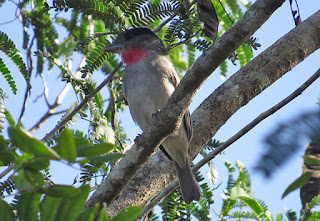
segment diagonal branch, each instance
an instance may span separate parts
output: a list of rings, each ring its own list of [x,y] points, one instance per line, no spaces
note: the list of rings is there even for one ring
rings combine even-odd
[[[314,82],[320,77],[320,68],[318,71],[311,76],[308,80],[292,93],[280,102],[266,111],[262,113],[256,118],[244,127],[233,136],[213,151],[212,151],[200,161],[192,168],[194,172],[198,170],[205,165],[228,147],[250,131],[252,129],[261,122],[279,110],[301,94],[305,90]],[[145,207],[143,212],[141,213],[140,218],[142,218],[149,211],[158,204],[169,194],[178,186],[178,181],[177,179],[172,183],[160,194],[150,201],[150,203]]]
[[[208,142],[217,131],[234,113],[269,86],[320,47],[320,10],[279,40],[273,45],[258,56],[231,77],[222,85],[211,94],[196,110],[192,115],[194,130],[194,135],[191,144],[191,158],[194,158]],[[122,194],[108,207],[108,212],[112,217],[125,208],[132,205],[139,205],[143,206],[162,191],[165,187],[175,179],[173,166],[165,158],[161,152],[160,152],[151,157],[151,158],[128,185],[122,190]]]
[[[136,141],[135,145],[126,153],[126,157],[121,160],[113,169],[108,177],[103,181],[101,185],[86,203],[86,207],[90,207],[97,203],[101,203],[105,202],[109,205],[115,198],[119,196],[120,192],[128,183],[143,163],[147,161],[158,145],[162,141],[178,127],[182,117],[192,100],[196,92],[198,91],[202,84],[210,75],[227,57],[247,40],[271,15],[277,8],[281,6],[284,0],[258,0],[237,22],[234,26],[227,31],[211,48],[197,59],[180,83],[173,94],[170,98],[167,105],[158,113],[157,118],[153,125],[148,128]]]

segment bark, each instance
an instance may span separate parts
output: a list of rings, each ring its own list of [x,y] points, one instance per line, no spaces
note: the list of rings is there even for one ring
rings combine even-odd
[[[194,136],[191,145],[192,150],[191,157],[194,158],[218,130],[235,112],[264,90],[299,63],[320,47],[320,12],[317,12],[307,20],[294,29],[236,73],[228,80],[211,94],[195,111],[192,115],[194,130]],[[108,208],[108,212],[112,217],[125,208],[132,205],[145,205],[152,198],[161,192],[169,183],[173,182],[175,178],[173,165],[165,158],[161,152],[157,152],[144,166],[137,175],[125,188],[119,198],[114,201]]]

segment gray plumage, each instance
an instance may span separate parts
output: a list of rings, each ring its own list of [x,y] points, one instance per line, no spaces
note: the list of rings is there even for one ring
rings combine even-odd
[[[130,109],[131,114],[135,122],[144,130],[151,125],[154,120],[153,114],[162,109],[167,102],[169,98],[174,91],[180,80],[174,66],[169,57],[161,39],[149,29],[145,28],[136,28],[121,33],[114,42],[102,50],[113,52],[122,52],[132,47],[141,49],[147,52],[144,58],[133,64],[126,66],[123,76],[123,92]],[[194,200],[199,200],[201,193],[199,186],[196,181],[191,170],[188,160],[189,144],[192,137],[192,124],[189,111],[187,111],[184,116],[182,125],[172,134],[168,136],[162,145],[169,156],[173,159],[179,179],[184,201],[189,204]]]

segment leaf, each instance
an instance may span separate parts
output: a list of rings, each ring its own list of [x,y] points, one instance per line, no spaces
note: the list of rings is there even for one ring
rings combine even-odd
[[[33,157],[33,158],[29,160],[22,164],[23,167],[26,167],[31,168],[35,170],[42,170],[48,168],[50,164],[49,158],[45,157]]]
[[[125,209],[121,212],[114,218],[113,217],[112,221],[133,221],[139,216],[143,209],[144,208],[136,206],[132,206]]]
[[[26,176],[24,174],[24,170],[19,170],[19,172],[12,177],[12,181],[13,180],[15,184],[15,188],[19,190],[20,191],[26,190],[28,189],[32,189],[32,185],[30,184],[26,178]]]
[[[305,164],[310,165],[316,166],[320,166],[320,162],[315,156],[309,155],[305,155],[303,156],[304,162]]]
[[[88,159],[91,163],[98,164],[104,163],[107,162],[114,162],[121,158],[125,156],[124,154],[114,153],[110,154],[109,154],[101,156],[88,158]]]
[[[28,181],[32,184],[37,187],[41,187],[45,184],[44,179],[44,177],[42,173],[38,171],[31,168],[25,168],[24,171],[25,176]]]
[[[97,220],[98,221],[109,221],[109,217],[105,208],[102,208],[100,211],[99,216]]]
[[[0,220],[7,221],[15,221],[15,216],[12,209],[9,204],[8,204],[4,201],[1,199],[0,200]]]
[[[17,156],[13,150],[8,148],[9,143],[7,142],[3,136],[0,136],[0,166],[2,166],[7,165],[15,160],[16,156]]]
[[[290,193],[294,191],[299,188],[300,188],[307,183],[312,174],[311,172],[308,172],[304,173],[292,183],[287,187],[282,196],[282,200],[284,198]]]
[[[73,132],[69,129],[65,128],[60,134],[60,135],[57,140],[57,145],[55,148],[56,151],[65,159],[72,163],[76,161],[77,155],[75,143],[75,141],[73,137]]]
[[[40,204],[40,220],[43,221],[55,221],[56,215],[60,205],[63,200],[63,198],[61,198],[53,197],[49,195],[45,195],[43,199]]]
[[[2,74],[9,85],[12,91],[16,96],[17,92],[17,87],[15,81],[13,79],[12,75],[10,74],[10,70],[8,69],[6,65],[0,57],[0,73]]]
[[[38,213],[41,194],[34,192],[23,192],[19,197],[19,199],[17,205],[17,212],[20,219],[18,220],[25,221],[38,220]]]
[[[241,197],[239,197],[245,204],[251,208],[256,215],[257,218],[263,217],[267,218],[268,221],[268,218],[265,213],[266,209],[262,207],[264,206],[262,205],[256,200],[252,198],[243,196]]]
[[[26,66],[21,56],[20,57],[20,53],[16,48],[16,47],[14,43],[5,33],[0,31],[0,50],[4,52],[14,63],[17,66],[27,82],[29,84],[30,79],[29,78],[29,74],[26,68]],[[5,78],[10,76],[11,80],[6,79],[15,94],[16,90],[14,82],[11,75],[8,73],[6,69],[3,65],[4,64],[1,59],[0,66],[0,71],[2,71],[6,72],[4,74]]]
[[[37,156],[49,157],[51,159],[60,159],[60,157],[55,151],[48,147],[41,141],[35,138],[34,138],[27,134],[27,133],[28,132],[21,128],[10,127],[9,129],[9,133],[12,143],[18,147],[23,151],[32,155]]]
[[[88,146],[83,146],[77,147],[77,149],[76,150],[79,157],[94,157],[99,156],[108,152],[114,148],[114,144],[110,143],[100,143],[100,144]]]
[[[47,195],[49,195],[55,197],[73,197],[78,195],[79,193],[80,195],[80,189],[77,188],[72,186],[64,185],[55,185],[47,188],[43,188],[41,191]]]
[[[230,195],[231,199],[236,199],[240,197],[245,196],[245,197],[249,196],[245,190],[239,186],[236,186],[232,187],[230,191]]]
[[[79,188],[80,192],[80,193],[73,197],[66,197],[62,202],[62,203],[59,208],[56,220],[63,221],[71,221],[76,220],[82,211],[86,200],[90,191],[90,186],[88,185],[84,185]]]
[[[90,191],[90,185],[84,185],[79,188],[77,188],[70,186],[65,186],[59,185],[61,186],[55,186],[51,188],[48,188],[48,190],[44,191],[47,195],[46,194],[42,207],[42,211],[46,213],[43,215],[41,220],[46,220],[45,218],[50,215],[56,217],[50,220],[69,221],[75,221],[80,215],[83,209],[86,200]],[[48,211],[48,206],[55,204],[53,203],[59,204],[54,206],[52,212]]]
[[[82,214],[78,217],[77,221],[94,221],[96,216],[99,211],[100,204],[96,204],[93,208],[86,209],[85,211],[81,213]]]

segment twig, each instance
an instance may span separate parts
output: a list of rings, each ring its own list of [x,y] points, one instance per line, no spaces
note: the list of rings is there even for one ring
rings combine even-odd
[[[51,137],[60,129],[70,120],[71,120],[74,115],[83,107],[85,106],[87,102],[91,100],[104,86],[112,80],[114,74],[119,70],[122,65],[122,62],[118,64],[118,65],[109,75],[98,87],[82,100],[82,102],[69,114],[50,132],[41,140],[45,142],[48,141],[50,137]]]
[[[45,97],[45,99],[49,108],[48,110],[42,117],[29,131],[29,132],[33,134],[36,130],[38,130],[52,115],[59,114],[55,112],[56,108],[61,105],[62,101],[67,94],[70,89],[71,85],[71,83],[67,83],[60,93],[55,102],[53,105],[50,105],[45,94],[46,99]],[[64,112],[66,111],[61,111]],[[60,111],[59,113],[61,113]]]
[[[320,68],[315,74],[314,74],[303,84],[291,94],[274,106],[266,111],[262,113],[256,118],[244,127],[237,133],[213,151],[211,152],[194,166],[192,169],[194,172],[198,170],[207,163],[233,143],[243,136],[258,124],[265,119],[270,116],[290,102],[299,95],[316,80],[320,77]],[[150,201],[150,202],[144,209],[138,218],[140,219],[145,216],[145,214],[161,202],[163,198],[164,198],[176,188],[179,183],[177,178],[175,181],[171,183],[168,187],[166,187],[164,191]]]

